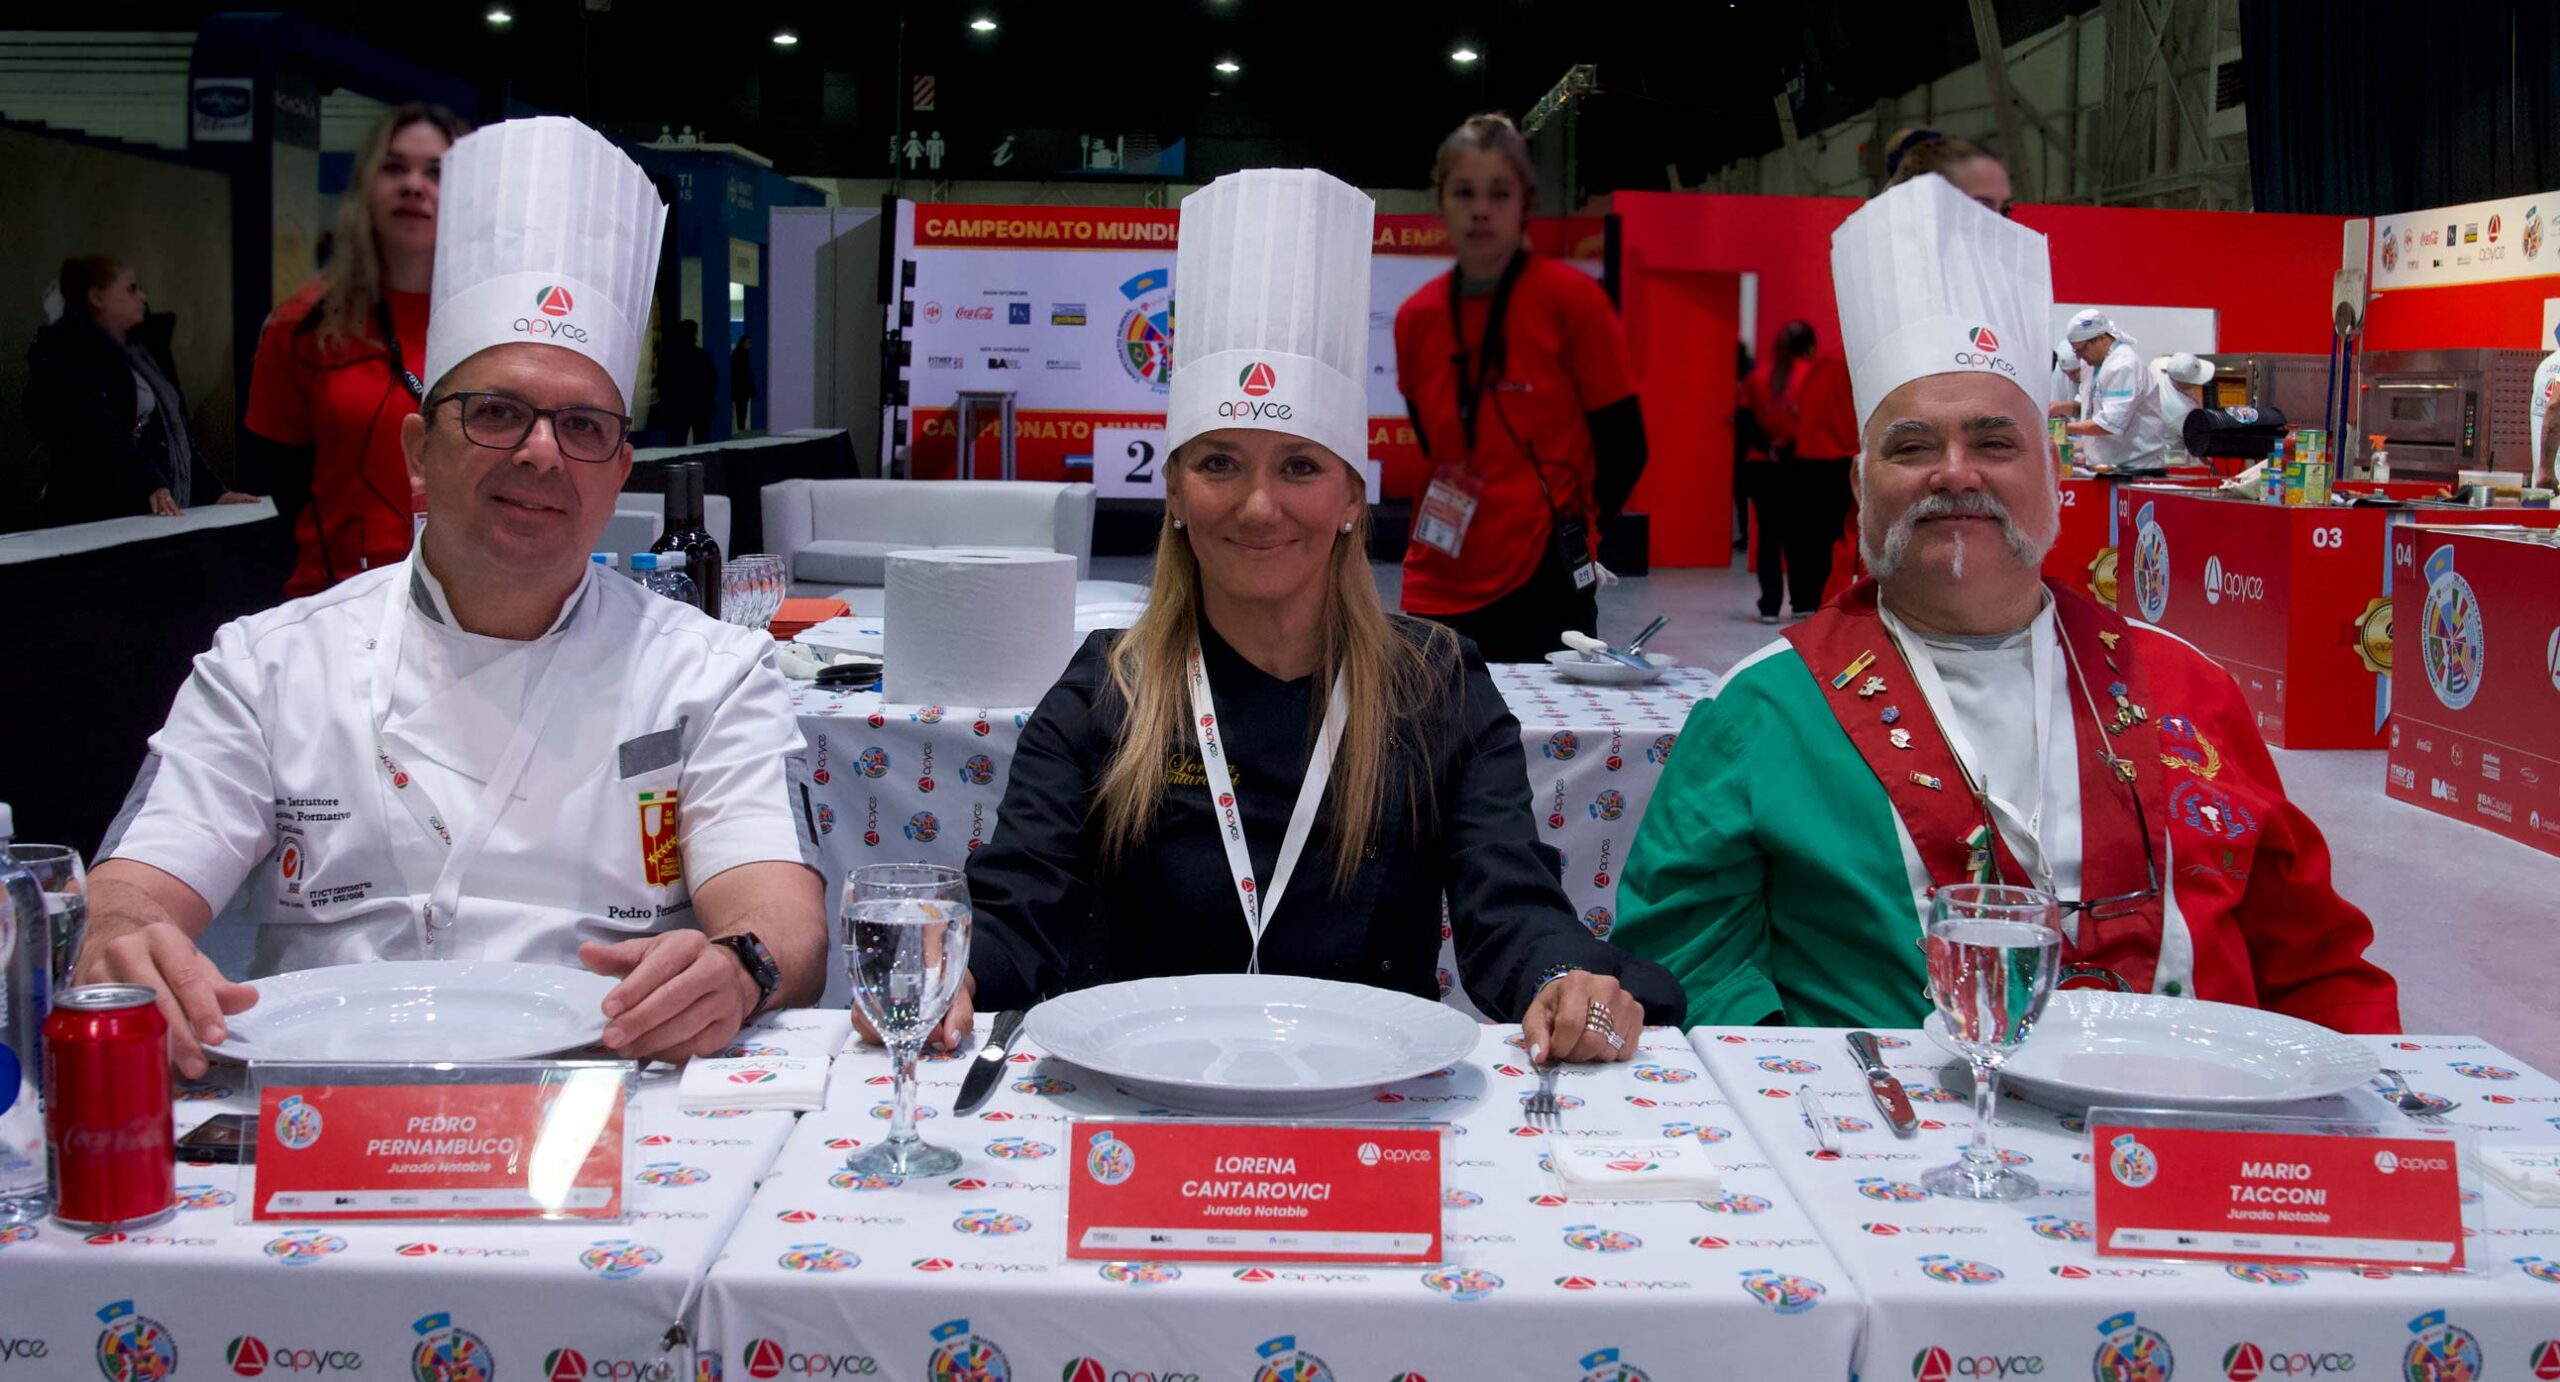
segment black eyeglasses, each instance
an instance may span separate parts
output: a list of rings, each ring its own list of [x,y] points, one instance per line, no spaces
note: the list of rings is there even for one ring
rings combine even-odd
[[[2065,915],[2080,914],[2093,921],[2106,921],[2136,914],[2162,893],[2152,841],[2139,790],[2128,781],[2124,786],[2131,797],[2144,852],[2149,886],[2142,891],[2105,897],[2060,902],[2059,909]]]
[[[425,407],[430,413],[447,402],[458,402],[462,429],[469,442],[491,449],[511,451],[523,445],[537,420],[549,420],[556,445],[564,456],[587,464],[614,461],[627,438],[631,419],[604,409],[582,406],[543,410],[506,394],[483,392],[455,392],[429,401]]]

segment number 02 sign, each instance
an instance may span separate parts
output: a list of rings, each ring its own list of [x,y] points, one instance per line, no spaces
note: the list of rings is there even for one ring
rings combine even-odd
[[[1144,498],[1161,500],[1166,496],[1162,469],[1166,458],[1166,435],[1161,428],[1096,428],[1092,433],[1092,479],[1099,498]],[[1381,467],[1375,461],[1363,459],[1361,463],[1369,504],[1379,503]]]

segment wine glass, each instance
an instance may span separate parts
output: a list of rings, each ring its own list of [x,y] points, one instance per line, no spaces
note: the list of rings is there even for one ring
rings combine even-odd
[[[74,966],[85,937],[85,871],[79,851],[69,846],[36,843],[11,844],[10,857],[31,873],[42,895],[48,924],[52,986],[56,992],[71,985]]]
[[[1925,944],[1931,995],[1951,1039],[1968,1057],[1975,1087],[1973,1136],[1956,1163],[1925,1172],[1920,1183],[1934,1194],[1978,1200],[2013,1201],[2039,1193],[2034,1180],[2004,1165],[2004,1155],[1991,1144],[2000,1068],[2009,1054],[2028,1039],[2050,996],[2058,975],[2061,941],[2058,900],[2047,892],[2009,885],[1967,883],[1935,888]]]
[[[889,1048],[896,1073],[891,1135],[881,1145],[848,1158],[848,1168],[861,1174],[928,1175],[950,1171],[961,1162],[957,1151],[925,1144],[916,1134],[914,1104],[918,1062],[925,1039],[947,1012],[965,975],[971,910],[962,872],[940,865],[898,863],[862,866],[848,874],[843,897],[843,943],[855,1002]]]

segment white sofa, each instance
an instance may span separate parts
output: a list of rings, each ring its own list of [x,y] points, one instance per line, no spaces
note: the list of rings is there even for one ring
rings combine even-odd
[[[885,584],[885,557],[893,551],[942,547],[1011,547],[1049,550],[1075,556],[1079,579],[1089,574],[1095,495],[1093,485],[1035,482],[870,479],[789,479],[768,484],[762,492],[764,535],[771,552],[784,558],[794,594],[830,594],[847,587],[879,587]]]

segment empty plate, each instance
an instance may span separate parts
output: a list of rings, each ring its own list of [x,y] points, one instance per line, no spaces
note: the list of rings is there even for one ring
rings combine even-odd
[[[461,1062],[533,1058],[596,1043],[604,1028],[601,1000],[619,981],[576,968],[501,961],[393,961],[302,970],[251,981],[261,996],[252,1009],[227,1019],[228,1039],[207,1054],[238,1061]]]
[[[1301,977],[1266,975],[1195,975],[1130,981],[1082,990],[1043,1002],[1028,1017],[1025,1034],[1054,1056],[1119,1081],[1134,1093],[1170,1105],[1204,1112],[1272,1114],[1336,1107],[1368,1098],[1378,1087],[1431,1073],[1471,1055],[1480,1036],[1478,1025],[1451,1007],[1389,990]]]
[[[2001,1078],[2049,1104],[2130,1106],[2213,1107],[2262,1104],[2316,1098],[2357,1088],[2379,1073],[2379,1057],[2363,1044],[2310,1022],[2277,1013],[2200,1000],[2076,989],[2055,994],[2030,1038],[2006,1059]],[[1927,1036],[1949,1052],[1961,1053],[1947,1035],[1942,1016],[1932,1012],[1923,1024]]]
[[[1600,685],[1628,685],[1649,683],[1658,679],[1664,671],[1678,664],[1676,658],[1656,653],[1641,653],[1637,655],[1649,664],[1649,669],[1640,670],[1609,659],[1593,659],[1573,650],[1558,650],[1545,654],[1545,661],[1569,680]]]

